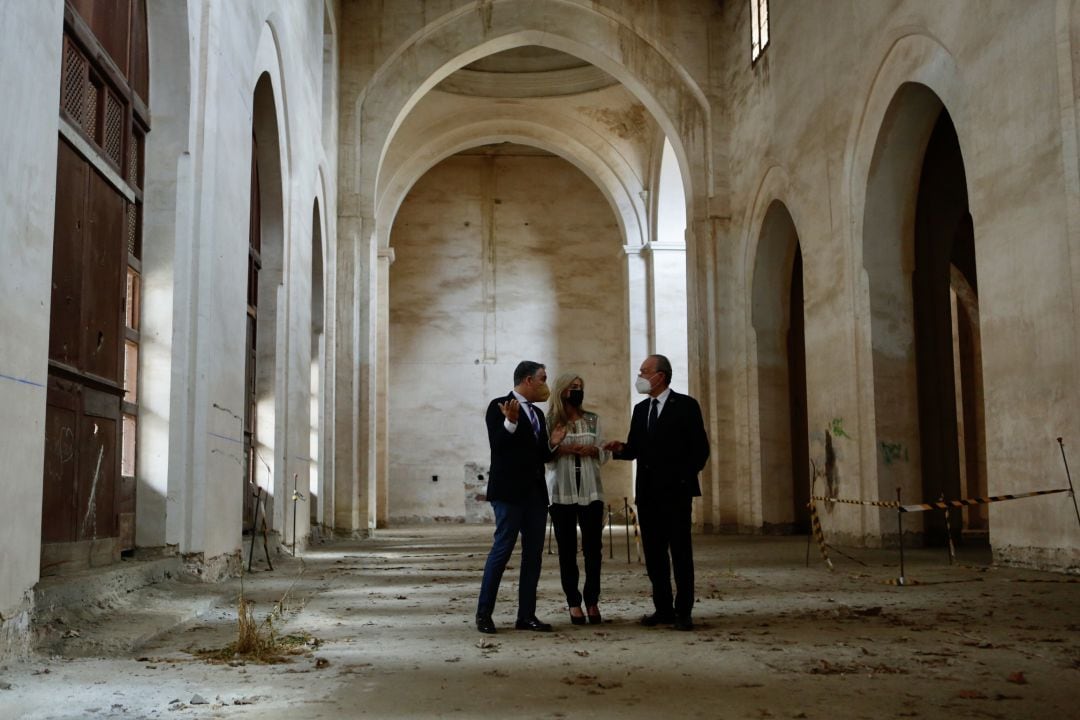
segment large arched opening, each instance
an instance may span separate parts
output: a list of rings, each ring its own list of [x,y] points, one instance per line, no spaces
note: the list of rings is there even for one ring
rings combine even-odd
[[[388,521],[484,521],[490,511],[483,500],[489,451],[482,423],[487,401],[509,392],[515,365],[524,358],[546,363],[551,378],[571,370],[586,381],[586,405],[613,425],[630,413],[624,373],[629,362],[625,307],[626,288],[620,229],[611,205],[593,181],[567,160],[534,146],[503,142],[465,150],[436,163],[412,187],[395,217],[391,238],[395,260],[390,268],[388,413],[390,425]],[[612,495],[630,495],[626,468],[604,475],[605,486]]]
[[[904,501],[933,501],[978,495],[987,489],[973,222],[968,209],[966,176],[960,144],[952,118],[938,95],[926,85],[910,82],[901,85],[887,108],[870,166],[863,223],[863,259],[868,281],[871,317],[875,429],[879,497],[893,498],[898,487]],[[943,513],[922,513],[910,523],[930,543],[945,539],[946,518]],[[964,528],[981,535],[987,531],[985,514],[978,509],[953,516],[952,528],[957,536]]]
[[[317,527],[325,521],[327,501],[324,448],[324,413],[326,376],[325,309],[325,281],[322,222],[319,201],[315,200],[312,212],[311,245],[310,341],[309,382],[309,436],[307,460],[309,465],[309,481],[308,490],[309,518],[312,527]]]
[[[362,95],[343,99],[349,125],[342,139],[342,198],[354,211],[341,219],[342,231],[378,247],[362,270],[379,306],[360,314],[359,338],[374,343],[374,373],[360,375],[361,414],[356,450],[360,456],[359,491],[362,497],[357,507],[367,505],[369,522],[385,523],[388,482],[387,450],[391,419],[388,413],[389,381],[384,369],[393,362],[386,342],[389,293],[383,286],[398,253],[389,246],[391,230],[385,224],[384,172],[393,172],[396,165],[390,162],[399,133],[415,109],[438,84],[471,62],[508,50],[536,46],[577,57],[607,73],[626,88],[670,140],[684,188],[687,222],[686,325],[695,328],[707,319],[698,315],[707,307],[702,296],[715,269],[697,257],[708,255],[707,244],[694,240],[712,234],[705,203],[712,183],[707,168],[713,155],[708,149],[708,101],[682,66],[615,13],[601,13],[587,7],[557,3],[509,1],[477,25],[474,13],[463,8],[438,17],[392,52],[387,63],[376,68]],[[702,392],[711,380],[708,374],[700,372],[714,361],[709,333],[695,333],[689,342],[686,384],[692,392]],[[705,482],[705,507],[710,509],[711,483]],[[624,250],[640,259],[639,244]],[[363,302],[363,280],[356,302]]]
[[[966,177],[960,145],[950,114],[943,107],[934,126],[923,158],[915,216],[915,259],[912,283],[914,311],[923,497],[931,500],[986,496],[987,490],[979,312],[973,222],[968,206]],[[928,542],[944,542],[947,526],[958,540],[962,531],[968,538],[985,537],[988,529],[986,507],[977,505],[949,511],[951,522],[946,524],[944,513],[928,514],[925,530]]]
[[[282,297],[284,253],[284,218],[282,158],[278,112],[270,73],[263,72],[256,82],[253,97],[252,152],[248,268],[247,274],[245,396],[243,419],[245,471],[243,477],[244,519],[251,528],[256,506],[254,498],[260,494],[265,500],[259,511],[268,523],[280,527],[285,509],[282,470],[278,465],[276,448],[280,446],[277,420],[283,411],[278,392],[279,363],[278,358],[278,312]]]
[[[781,201],[772,201],[761,224],[753,277],[751,320],[753,325],[757,389],[758,462],[762,529],[769,533],[805,533],[809,531],[810,473],[807,404],[805,334],[802,259],[801,247],[794,223],[786,206]]]

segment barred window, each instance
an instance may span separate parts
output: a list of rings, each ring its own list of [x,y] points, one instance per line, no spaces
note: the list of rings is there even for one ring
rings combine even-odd
[[[769,28],[769,11],[768,0],[750,0],[751,16],[751,55],[752,63],[757,61],[769,44],[770,35]]]

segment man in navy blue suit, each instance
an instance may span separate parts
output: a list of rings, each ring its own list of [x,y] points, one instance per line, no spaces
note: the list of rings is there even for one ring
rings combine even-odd
[[[641,365],[635,386],[638,392],[649,396],[634,407],[628,438],[625,443],[612,441],[603,446],[617,459],[637,461],[635,498],[641,530],[647,573],[652,586],[654,612],[642,618],[641,625],[673,624],[676,630],[690,630],[694,627],[691,614],[694,601],[694,571],[691,539],[693,498],[701,495],[698,476],[709,457],[709,444],[699,404],[694,398],[672,391],[670,387],[672,372],[670,361],[663,355],[650,355]],[[673,572],[677,592],[673,598],[671,578]]]
[[[539,579],[548,503],[544,467],[565,435],[565,427],[554,428],[549,435],[543,412],[532,403],[547,401],[549,394],[545,365],[523,360],[514,371],[514,388],[509,394],[492,400],[487,409],[486,423],[491,453],[487,499],[492,505],[496,522],[493,544],[486,561],[476,614],[476,628],[483,633],[496,633],[492,615],[500,582],[507,563],[512,554],[519,534],[522,540],[522,550],[516,630],[550,631],[552,626],[536,618],[536,590]]]

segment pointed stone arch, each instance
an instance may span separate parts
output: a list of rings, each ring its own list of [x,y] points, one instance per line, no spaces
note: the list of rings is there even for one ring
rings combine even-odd
[[[856,309],[856,352],[858,368],[859,426],[863,431],[859,440],[860,487],[838,488],[840,495],[858,494],[871,499],[894,498],[897,486],[905,499],[919,499],[925,495],[922,480],[915,344],[915,311],[911,278],[916,266],[916,214],[924,155],[934,129],[945,108],[955,122],[958,145],[965,146],[967,120],[961,71],[950,52],[936,38],[907,28],[895,35],[871,81],[867,101],[853,123],[847,163],[847,181],[850,193],[851,249],[854,305]],[[868,510],[863,517],[867,534],[891,531],[884,514]],[[918,518],[909,529],[919,531],[923,518]]]
[[[508,108],[495,117],[473,112],[446,118],[435,126],[425,128],[419,135],[427,139],[422,144],[413,148],[412,153],[383,175],[376,223],[387,235],[398,208],[412,186],[424,173],[446,157],[466,149],[495,142],[516,142],[541,148],[562,157],[585,173],[601,190],[619,221],[625,244],[643,245],[647,240],[644,204],[641,199],[641,183],[624,159],[599,138],[571,127],[554,116],[539,116],[529,108]]]
[[[750,300],[745,305],[745,387],[749,425],[745,442],[749,448],[748,471],[735,490],[740,526],[770,532],[803,531],[809,483],[807,412],[804,327],[802,305],[802,256],[807,247],[797,230],[798,209],[789,200],[801,195],[786,168],[774,164],[763,174],[752,206],[748,209],[744,223],[746,234],[742,240],[742,290]]]
[[[550,0],[505,0],[495,3],[479,22],[471,5],[435,19],[396,50],[376,72],[364,92],[355,100],[348,135],[357,140],[343,143],[343,194],[356,195],[359,208],[374,208],[377,199],[372,197],[389,143],[408,113],[424,94],[453,71],[486,55],[524,45],[540,45],[578,56],[611,74],[645,105],[672,141],[688,193],[688,217],[702,217],[710,186],[708,142],[709,134],[709,107],[703,92],[670,54],[664,53],[621,17],[587,7]]]
[[[254,358],[254,408],[253,426],[244,429],[252,438],[252,450],[247,459],[251,467],[249,477],[255,478],[269,495],[266,508],[267,520],[278,531],[286,526],[285,434],[283,421],[286,413],[285,394],[285,336],[281,320],[286,311],[284,286],[288,253],[287,144],[284,137],[284,114],[274,77],[268,69],[259,74],[253,93],[253,193],[258,194],[253,200],[252,222],[258,225],[258,233],[253,233],[253,252],[257,252],[256,286],[250,289],[249,306],[255,307],[252,347]],[[264,54],[265,44],[260,43],[260,55]]]
[[[338,356],[355,355],[358,370],[347,384],[355,403],[349,449],[355,470],[355,485],[348,494],[348,519],[354,529],[365,532],[385,521],[385,510],[377,500],[386,484],[387,288],[393,250],[387,246],[388,230],[378,226],[379,189],[387,151],[404,119],[426,93],[455,70],[482,57],[519,46],[538,45],[574,55],[598,67],[617,79],[652,115],[672,144],[687,195],[687,310],[689,327],[709,328],[714,319],[707,295],[714,290],[711,240],[714,230],[708,206],[713,187],[710,106],[702,89],[661,42],[617,13],[591,4],[546,0],[496,0],[476,6],[469,3],[430,21],[384,57],[371,76],[343,83],[338,260],[355,268],[355,282],[349,310],[338,309],[339,323],[355,317],[355,337],[338,339]],[[702,395],[706,417],[713,406],[709,396],[716,349],[712,331],[704,328],[690,339],[689,390]],[[711,514],[717,510],[709,498],[715,478],[706,482],[704,505]],[[345,517],[343,505],[336,514]]]

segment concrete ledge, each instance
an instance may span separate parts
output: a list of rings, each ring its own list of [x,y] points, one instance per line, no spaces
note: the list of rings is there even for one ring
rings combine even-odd
[[[1071,574],[1080,574],[1080,550],[1064,548],[1029,547],[1010,545],[999,547],[993,546],[993,558],[995,563],[1008,566]]]
[[[225,597],[223,593],[208,592],[206,584],[189,580],[169,580],[138,590],[104,607],[70,607],[55,613],[51,621],[43,624],[35,622],[35,651],[43,655],[69,657],[119,657],[131,655],[156,638],[190,621],[204,616]]]
[[[197,579],[204,582],[214,583],[240,574],[242,561],[241,556],[241,550],[210,558],[201,553],[186,554],[182,558],[182,565],[184,574],[191,578]],[[273,548],[270,553],[275,553],[277,548]]]
[[[28,591],[21,606],[0,616],[0,663],[10,659],[24,659],[29,656],[31,648],[31,619],[33,611],[33,597]]]
[[[103,608],[136,590],[180,576],[183,572],[179,557],[169,557],[147,561],[125,561],[109,567],[92,569],[42,579],[34,588],[34,623],[38,624],[53,620],[57,615],[73,607],[96,607]]]
[[[33,643],[32,650],[42,655],[72,657],[107,656],[126,655],[158,636],[206,613],[220,599],[221,593],[207,590],[207,584],[187,574],[184,562],[179,556],[143,561],[127,561],[110,567],[43,579],[34,590],[32,624],[28,622],[27,644]]]

